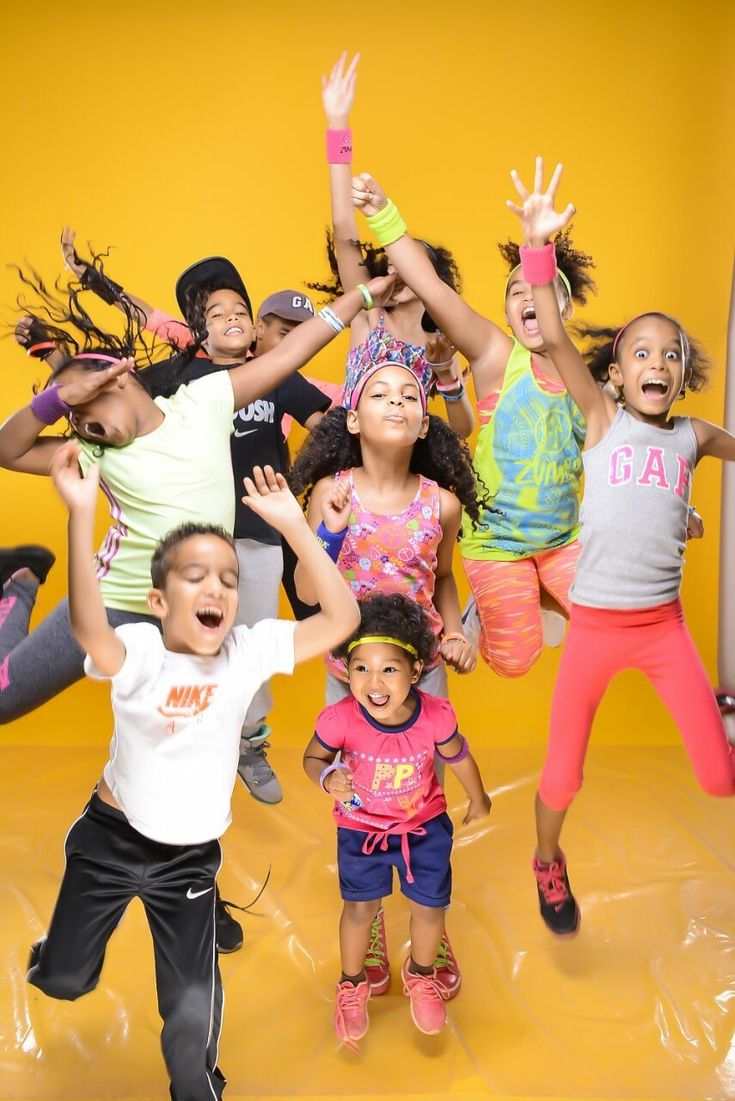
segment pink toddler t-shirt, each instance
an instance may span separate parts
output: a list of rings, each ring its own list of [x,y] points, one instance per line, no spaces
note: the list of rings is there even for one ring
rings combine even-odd
[[[435,747],[451,740],[457,732],[456,713],[448,700],[429,695],[416,688],[416,708],[409,720],[402,726],[383,726],[373,719],[354,697],[350,696],[323,710],[318,717],[315,729],[316,737],[325,748],[341,755],[341,764],[350,770],[354,790],[362,806],[335,802],[333,816],[338,826],[382,836],[409,833],[446,810],[446,798],[436,776],[434,765]]]

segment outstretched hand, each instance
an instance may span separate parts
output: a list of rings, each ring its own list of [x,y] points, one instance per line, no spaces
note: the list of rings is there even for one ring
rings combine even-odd
[[[356,69],[361,54],[356,54],[345,70],[347,51],[344,51],[333,67],[329,77],[322,75],[322,99],[327,123],[330,128],[341,129],[348,125],[349,117],[354,101],[356,78]]]
[[[511,170],[511,177],[518,193],[524,204],[520,206],[508,199],[506,204],[520,219],[526,244],[532,247],[539,247],[545,244],[557,233],[568,224],[575,212],[575,208],[570,202],[562,212],[555,211],[554,202],[563,170],[562,164],[557,164],[546,190],[543,190],[543,182],[544,170],[542,157],[536,157],[533,191],[529,193],[516,171]]]
[[[275,472],[272,466],[254,466],[252,479],[246,476],[243,480],[246,494],[241,501],[266,522],[284,535],[296,525],[306,523],[301,507],[289,488],[283,475],[279,472]]]
[[[99,484],[99,465],[95,463],[89,467],[87,474],[83,476],[79,463],[81,448],[76,440],[69,440],[56,450],[51,461],[50,472],[55,487],[70,513],[77,511],[95,511]]]
[[[61,237],[61,248],[63,258],[66,268],[78,277],[81,277],[88,265],[80,258],[76,252],[75,247],[76,231],[67,225],[63,229]]]
[[[376,214],[386,206],[388,201],[386,193],[378,182],[369,173],[363,173],[352,179],[352,201],[354,206],[367,216]]]

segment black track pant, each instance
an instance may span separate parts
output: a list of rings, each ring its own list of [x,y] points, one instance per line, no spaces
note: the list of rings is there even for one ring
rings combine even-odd
[[[104,803],[94,794],[80,818],[72,826],[65,843],[66,868],[47,937],[32,946],[28,981],[52,997],[73,1000],[95,988],[101,972],[107,943],[132,898],[142,898],[154,944],[158,1006],[163,1023],[162,1050],[171,1081],[171,1097],[176,1101],[210,1101],[221,1097],[225,1081],[216,1064],[222,1009],[222,990],[215,947],[215,877],[222,861],[219,841],[187,846],[166,845],[152,841],[134,830],[123,814]]]

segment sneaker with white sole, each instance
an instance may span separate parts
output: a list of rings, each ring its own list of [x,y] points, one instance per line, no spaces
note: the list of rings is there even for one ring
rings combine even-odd
[[[357,1043],[368,1032],[369,1022],[367,1003],[371,995],[370,984],[366,979],[356,985],[347,980],[337,984],[333,1022],[336,1034],[341,1044],[354,1051],[359,1051]]]
[[[446,1024],[446,1012],[444,1003],[447,999],[447,995],[437,981],[435,969],[430,975],[417,974],[409,970],[410,957],[405,960],[402,970],[403,993],[409,997],[413,1022],[423,1034],[434,1035],[440,1032]]]
[[[365,958],[364,967],[371,990],[371,997],[380,996],[386,993],[390,984],[391,974],[387,954],[387,947],[383,907],[381,907],[371,925],[369,946]]]
[[[269,763],[265,751],[271,746],[267,740],[269,728],[263,727],[250,738],[241,737],[238,773],[253,797],[263,803],[273,805],[283,800],[283,793],[279,780]]]

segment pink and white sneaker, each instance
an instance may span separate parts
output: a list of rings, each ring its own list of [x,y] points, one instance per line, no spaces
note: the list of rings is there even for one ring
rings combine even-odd
[[[444,989],[446,1000],[452,1000],[459,992],[462,981],[462,976],[445,929],[442,937],[434,964],[437,982]]]
[[[347,980],[336,985],[336,998],[333,1022],[336,1034],[341,1044],[354,1051],[359,1051],[357,1043],[368,1032],[369,1022],[367,1003],[370,997],[370,984],[366,979],[356,986]]]
[[[438,1034],[446,1024],[446,1012],[444,1003],[447,999],[447,995],[436,979],[436,969],[428,976],[413,973],[409,970],[410,956],[404,963],[402,970],[403,992],[410,1000],[411,1015],[414,1023],[421,1032],[428,1035]]]
[[[376,916],[371,926],[369,947],[365,958],[364,967],[373,997],[385,994],[389,988],[391,975],[387,954],[387,947],[384,914],[382,906]]]

